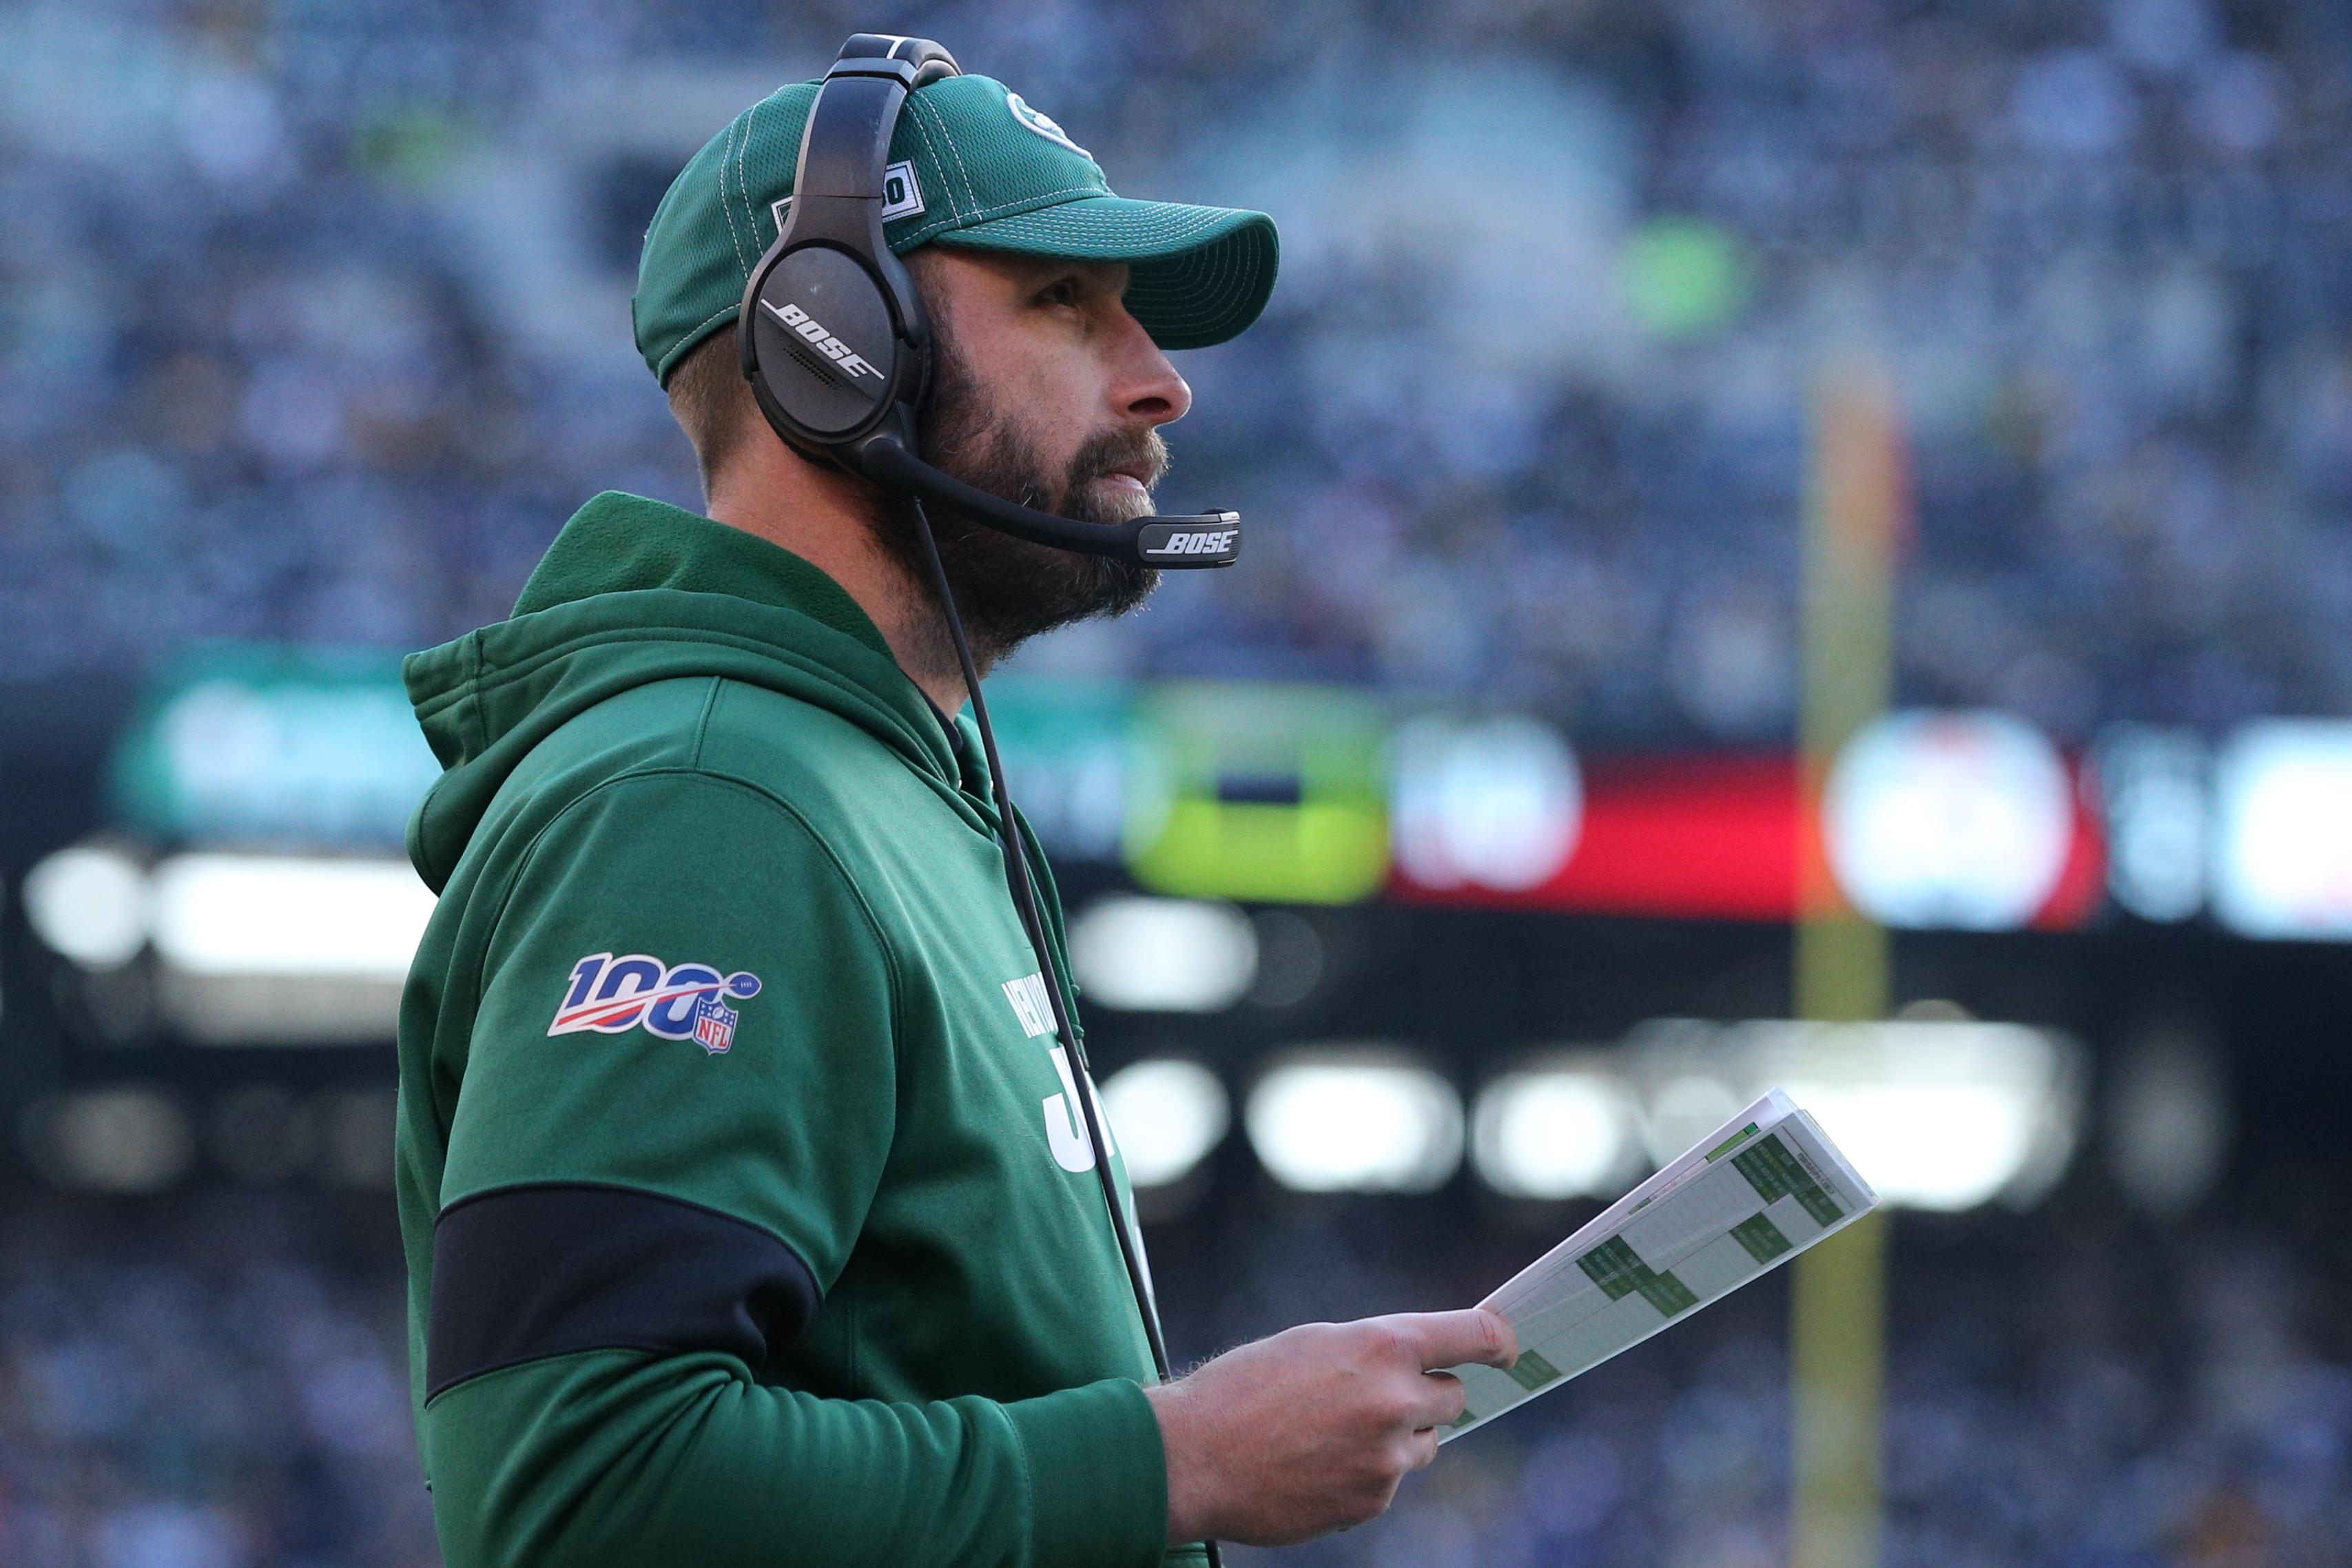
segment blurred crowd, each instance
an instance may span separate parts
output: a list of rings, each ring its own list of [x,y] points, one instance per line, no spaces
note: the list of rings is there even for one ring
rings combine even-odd
[[[8,1193],[0,1220],[0,1562],[20,1568],[426,1568],[440,1563],[410,1416],[399,1250],[387,1197],[379,1194],[333,1202],[250,1194],[112,1205]]]
[[[1146,615],[1040,646],[1036,668],[1334,679],[1530,707],[1597,743],[1764,744],[1790,732],[1799,529],[1821,386],[1848,374],[1891,386],[1909,447],[1900,682],[1909,701],[2007,706],[2071,742],[2116,717],[2219,728],[2253,712],[2341,710],[2352,664],[2352,14],[2335,0],[1822,0],[1762,7],[1714,0],[1141,4],[927,4],[891,12],[1049,108],[1132,194],[1264,206],[1284,228],[1284,275],[1266,321],[1238,343],[1187,358],[1200,405],[1176,436],[1171,501],[1240,505],[1254,521],[1244,569],[1171,584]],[[0,668],[18,680],[142,665],[193,639],[229,636],[418,647],[500,615],[564,515],[608,485],[694,501],[690,458],[627,340],[636,238],[669,174],[738,108],[780,79],[814,74],[870,7],[711,0],[8,0],[0,6]]]
[[[2161,1233],[2065,1194],[2033,1216],[1896,1217],[1886,1450],[1886,1568],[2323,1568],[2352,1534],[2352,1342],[2326,1303],[2342,1299],[2348,1256],[2341,1235],[2273,1209],[2261,1221]],[[0,1560],[16,1568],[428,1568],[438,1561],[410,1435],[396,1241],[382,1202],[218,1191],[171,1199],[92,1201],[12,1194],[0,1231]],[[1283,1554],[1233,1550],[1231,1561],[1331,1568],[1761,1568],[1783,1563],[1787,1474],[1785,1284],[1777,1277],[1730,1298],[1572,1384],[1449,1447],[1381,1521]],[[1549,1238],[1534,1226],[1465,1226],[1451,1199],[1299,1206],[1160,1235],[1154,1243],[1180,1360],[1302,1320],[1459,1304],[1484,1292]]]

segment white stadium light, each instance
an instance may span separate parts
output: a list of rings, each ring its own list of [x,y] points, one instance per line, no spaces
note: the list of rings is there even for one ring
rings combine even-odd
[[[175,1100],[158,1090],[131,1086],[66,1093],[35,1102],[26,1111],[24,1128],[27,1148],[39,1170],[58,1186],[119,1193],[151,1193],[173,1184],[188,1168],[194,1153],[194,1134],[188,1114]]]
[[[1948,1083],[1826,1082],[1800,1079],[1786,1086],[1799,1103],[1809,1109],[1859,1170],[1868,1170],[1888,1203],[1927,1209],[1956,1210],[1977,1206],[1995,1196],[2028,1163],[2039,1109],[2028,1098],[2002,1087]]]
[[[2104,800],[2110,889],[2118,903],[2143,920],[2181,921],[2196,914],[2206,899],[2212,835],[2209,752],[2203,740],[2193,731],[2121,723],[2103,731],[2095,752],[2095,774]]]
[[[1131,1182],[1139,1188],[1165,1187],[1184,1179],[1222,1142],[1230,1126],[1230,1101],[1223,1084],[1212,1071],[1196,1062],[1171,1058],[1156,1058],[1135,1062],[1111,1076],[1102,1087],[1103,1105]]]
[[[404,978],[436,900],[403,860],[326,859],[192,853],[165,860],[154,871],[153,935],[158,952],[168,965],[195,974],[400,980]]]
[[[113,969],[134,958],[148,940],[150,896],[147,873],[139,863],[120,850],[96,846],[76,846],[54,852],[35,865],[26,877],[22,891],[27,918],[37,935],[52,950],[85,969]]]
[[[1424,715],[1401,724],[1391,748],[1391,832],[1396,866],[1415,884],[1438,890],[1474,886],[1504,892],[1523,892],[1549,883],[1571,858],[1581,831],[1583,803],[1581,779],[1573,752],[1557,731],[1526,716],[1458,717]]]
[[[1081,912],[1072,923],[1069,941],[1073,974],[1090,1000],[1120,1010],[1203,1013],[1230,1008],[1247,993],[1257,974],[1258,947],[1255,931],[1246,915],[1226,903],[1116,894],[1100,900]]]
[[[1723,1124],[1754,1096],[1741,1096],[1724,1078],[1690,1070],[1654,1084],[1647,1096],[1647,1142],[1653,1164],[1662,1166],[1676,1157],[1706,1132]]]
[[[1306,1192],[1428,1192],[1444,1184],[1460,1163],[1464,1139],[1462,1106],[1448,1081],[1402,1052],[1378,1047],[1326,1047],[1291,1052],[1264,1075],[1248,1098],[1244,1117],[1248,1138],[1262,1164],[1285,1186]]]
[[[2001,930],[2025,926],[2052,895],[2064,868],[2075,828],[2070,775],[2055,749],[2036,729],[2007,714],[1987,712],[1905,712],[1881,720],[1854,737],[1838,755],[1824,786],[1822,815],[1824,847],[1838,884],[1859,911],[1895,927]]]
[[[364,1042],[394,1037],[400,988],[436,901],[405,860],[325,859],[203,853],[167,858],[152,873],[152,941],[161,962],[157,995],[164,1013],[188,1037],[210,1044]]]
[[[2063,1037],[2022,1026],[1972,1022],[1895,1022],[1834,1025],[1769,1021],[1708,1031],[1684,1025],[1638,1033],[1626,1050],[1626,1069],[1651,1100],[1654,1137],[1678,1119],[1676,1096],[1697,1110],[1698,1085],[1711,1085],[1710,1101],[1737,1107],[1770,1087],[1780,1087],[1809,1111],[1889,1204],[1924,1209],[1963,1210],[1999,1197],[2017,1205],[2032,1202],[2053,1184],[2073,1154],[2082,1113],[2082,1069],[2078,1050]]]
[[[2230,739],[2216,760],[2213,905],[2221,921],[2244,935],[2271,938],[2352,938],[2352,725],[2338,721],[2272,720],[2247,725]]]
[[[1479,1095],[1472,1119],[1471,1154],[1475,1167],[1490,1186],[1507,1195],[1548,1200],[1614,1194],[1631,1174],[1637,1110],[1633,1096],[1617,1073],[1592,1055],[1560,1055],[1533,1060],[1493,1080]]]

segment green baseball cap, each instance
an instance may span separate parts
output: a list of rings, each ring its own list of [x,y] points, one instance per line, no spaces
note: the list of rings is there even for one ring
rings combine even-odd
[[[885,188],[885,237],[899,255],[928,243],[1129,265],[1125,306],[1161,348],[1210,346],[1238,334],[1258,317],[1273,287],[1277,263],[1277,234],[1267,215],[1243,210],[1127,199],[1111,193],[1100,166],[1060,126],[995,79],[963,74],[936,81],[910,95],[896,126]],[[688,163],[666,193],[646,233],[632,312],[636,343],[646,363],[663,384],[686,353],[737,319],[751,272],[776,235],[796,170],[803,129],[820,84],[814,81],[782,87],[741,113]]]

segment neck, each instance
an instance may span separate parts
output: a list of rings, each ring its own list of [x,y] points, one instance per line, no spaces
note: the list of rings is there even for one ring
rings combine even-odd
[[[882,499],[869,480],[806,460],[762,430],[714,481],[707,510],[712,519],[767,540],[809,561],[835,580],[875,622],[902,669],[942,713],[953,716],[970,698],[943,617],[927,585],[907,572],[877,538],[870,520]]]

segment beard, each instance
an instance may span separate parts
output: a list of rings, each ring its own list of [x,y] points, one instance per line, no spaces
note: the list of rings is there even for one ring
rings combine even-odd
[[[927,500],[925,510],[977,664],[983,671],[1034,636],[1087,619],[1121,616],[1139,606],[1158,584],[1159,570],[1125,561],[1050,547],[1000,532],[960,507]],[[1090,481],[1139,464],[1153,483],[1168,466],[1165,444],[1155,430],[1114,430],[1088,439],[1059,471],[1052,471],[1032,439],[991,405],[978,380],[942,332],[936,334],[935,383],[919,434],[919,457],[975,488],[1012,501],[1085,522],[1119,523],[1151,512],[1148,493],[1099,501]],[[878,541],[929,600],[937,600],[912,502],[900,495],[884,494],[870,521]],[[947,648],[945,625],[940,626],[940,647]]]

